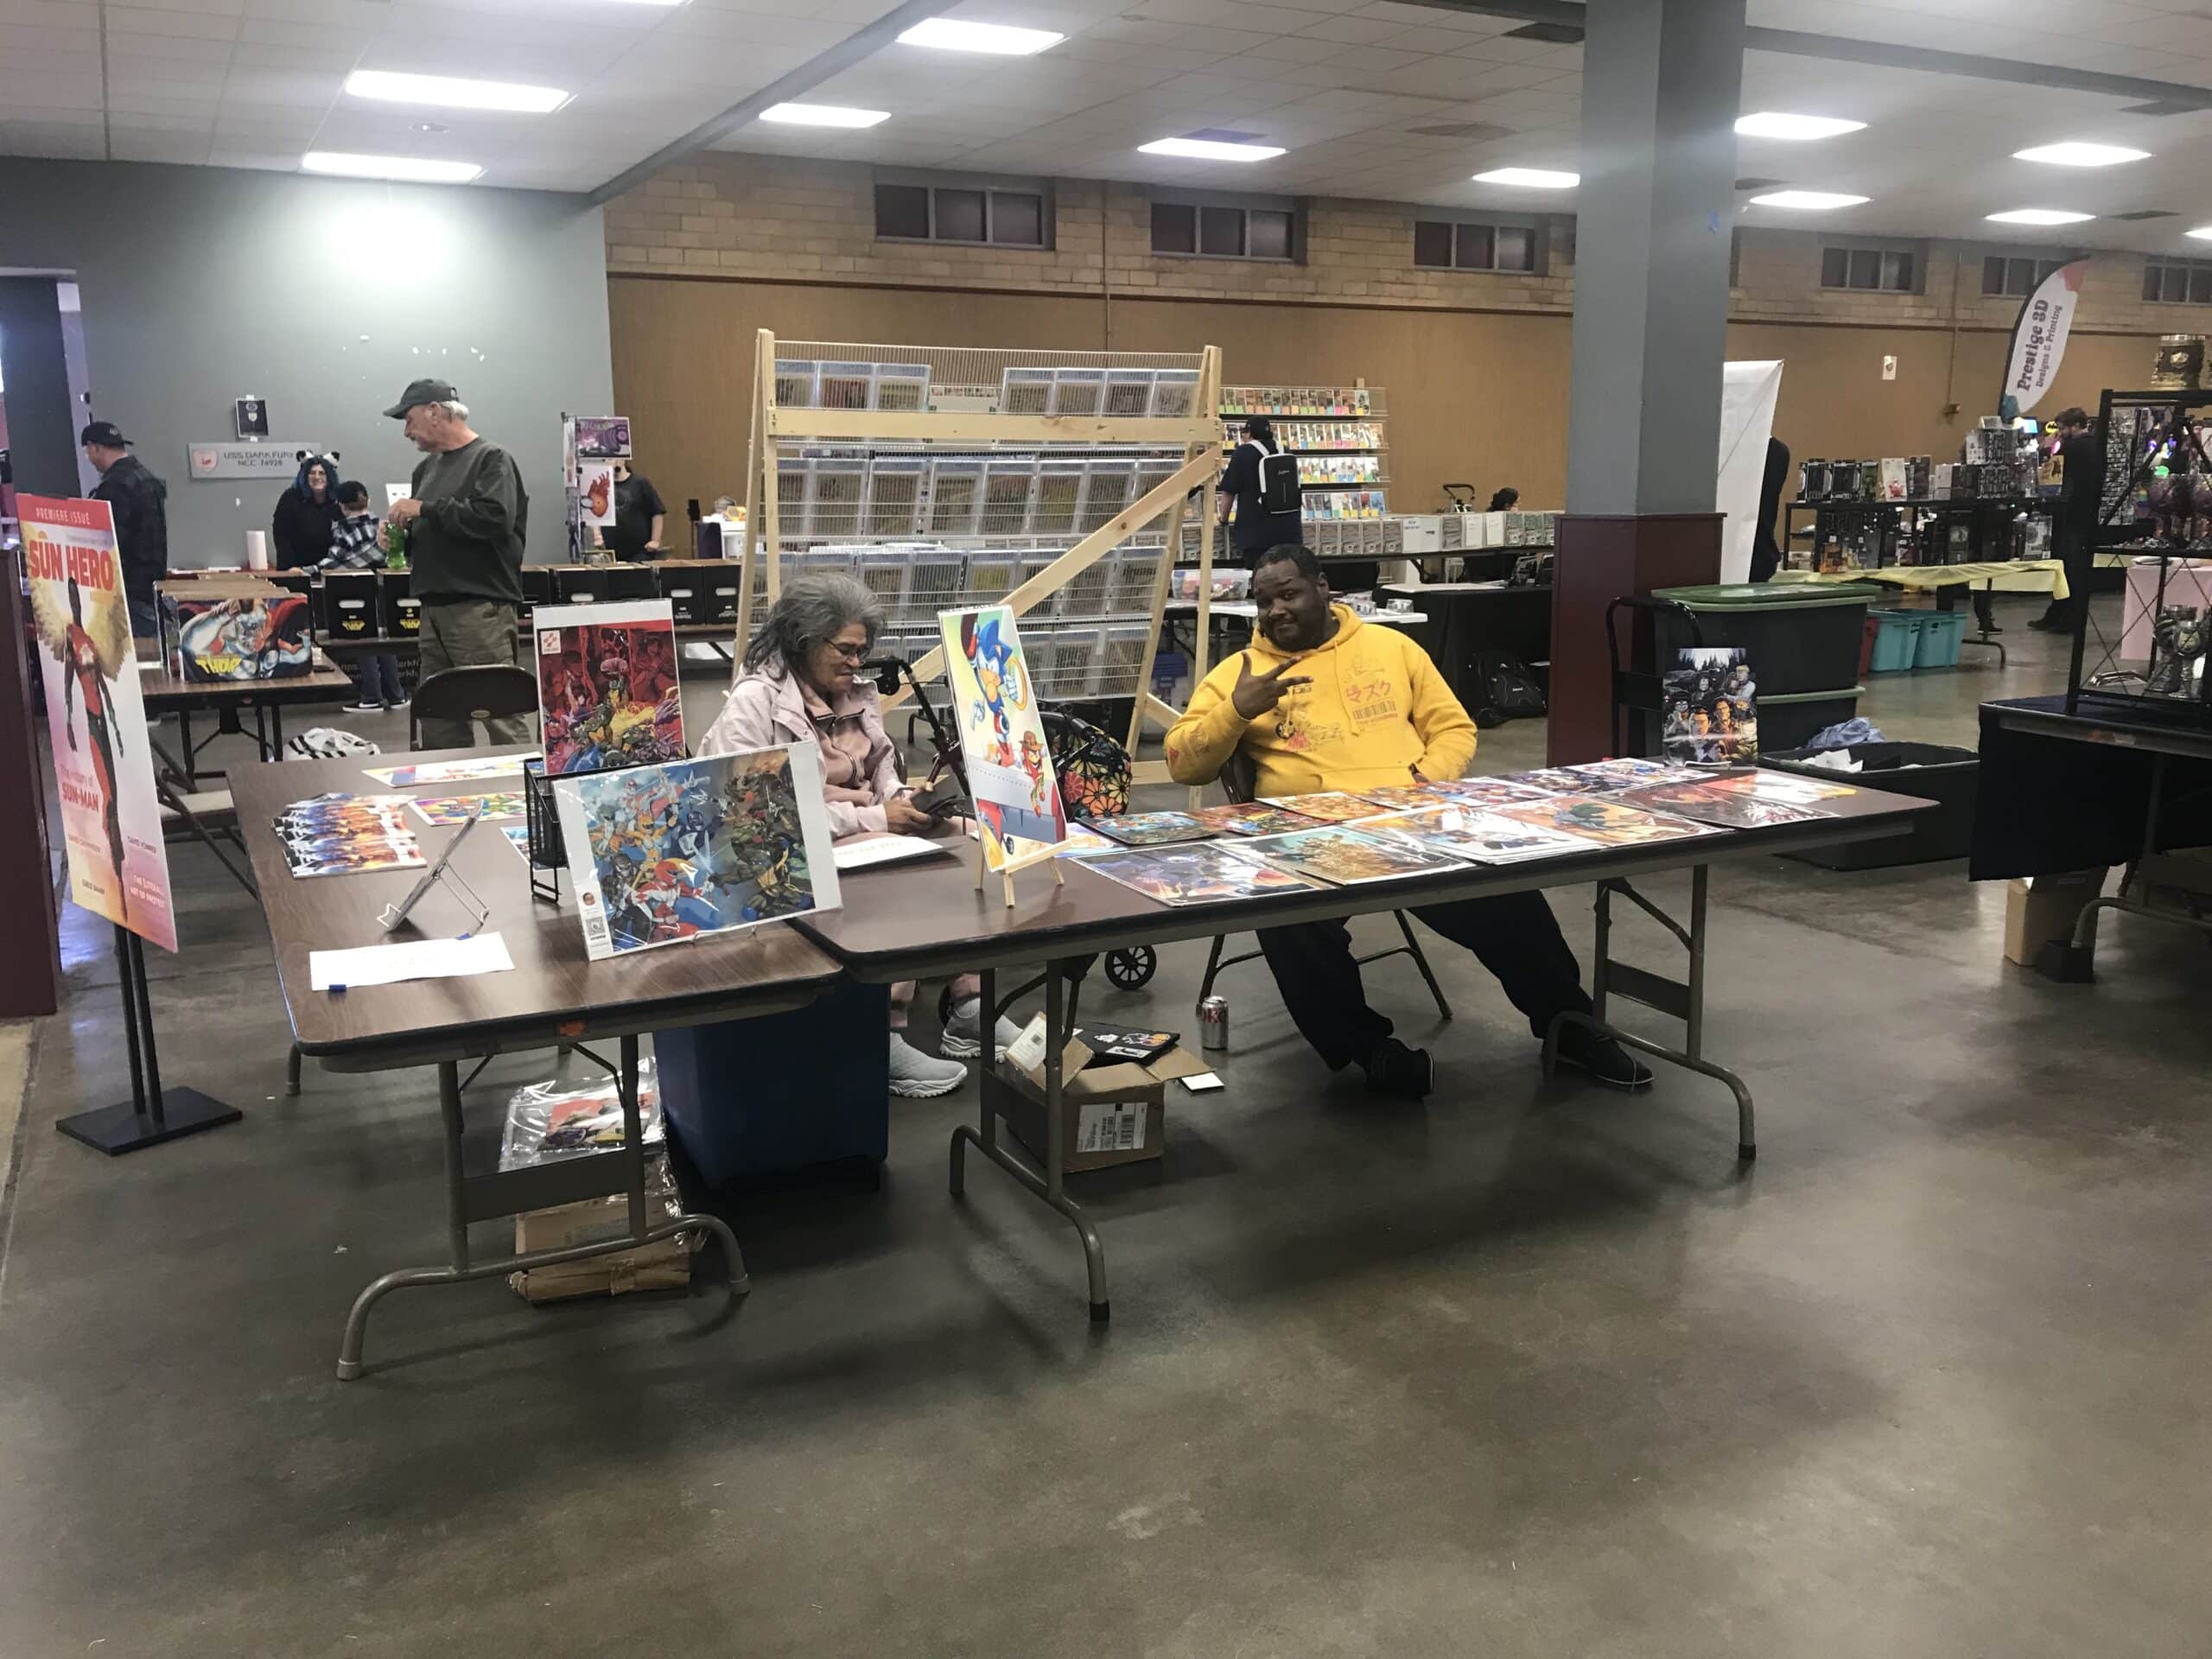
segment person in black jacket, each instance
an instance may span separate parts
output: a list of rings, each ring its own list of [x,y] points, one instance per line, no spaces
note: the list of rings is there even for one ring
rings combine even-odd
[[[340,481],[336,456],[303,454],[293,484],[281,496],[272,517],[271,529],[276,565],[280,570],[313,567],[325,559],[332,550],[334,535],[345,516],[338,500]]]
[[[1749,569],[1749,580],[1755,583],[1768,582],[1783,562],[1783,551],[1776,538],[1774,528],[1790,465],[1790,450],[1777,438],[1770,436]]]
[[[112,422],[95,421],[83,428],[79,441],[87,458],[102,476],[91,498],[108,503],[113,518],[130,620],[134,637],[156,638],[160,633],[155,587],[167,573],[166,484],[129,452],[129,442]]]
[[[2061,495],[2052,519],[2056,556],[2062,560],[2070,596],[2063,601],[2054,599],[2044,616],[2030,621],[2031,628],[2070,633],[2078,610],[2087,607],[2101,499],[2103,453],[2090,416],[2077,405],[2063,410],[2056,418],[2062,474]]]

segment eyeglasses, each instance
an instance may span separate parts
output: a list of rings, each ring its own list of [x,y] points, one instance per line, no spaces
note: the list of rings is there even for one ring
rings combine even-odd
[[[853,645],[833,639],[823,643],[842,660],[856,663],[863,659],[867,654],[868,647],[866,644]]]

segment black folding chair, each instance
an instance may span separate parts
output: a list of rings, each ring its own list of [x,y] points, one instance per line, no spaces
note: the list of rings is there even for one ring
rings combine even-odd
[[[1450,1005],[1411,928],[1409,919],[1403,911],[1391,912],[1405,943],[1355,958],[1360,967],[1401,955],[1410,957],[1435,1001],[1440,1017],[1448,1020],[1452,1017]],[[1241,750],[1233,753],[1218,777],[1228,799],[1233,804],[1250,804],[1256,795],[1256,769]],[[1213,937],[1200,989],[1200,1001],[1212,995],[1216,979],[1223,969],[1263,957],[1263,952],[1256,949],[1232,956],[1224,956],[1226,935]]]
[[[425,719],[481,721],[505,716],[536,715],[538,711],[538,690],[535,677],[528,670],[507,664],[480,664],[445,669],[424,677],[416,686],[410,708],[410,747],[420,747],[420,722]]]

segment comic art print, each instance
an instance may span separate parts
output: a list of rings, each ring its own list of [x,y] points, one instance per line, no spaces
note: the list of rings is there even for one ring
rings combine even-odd
[[[1755,682],[1746,652],[1741,647],[1684,648],[1676,652],[1676,665],[1663,675],[1662,747],[1668,759],[1676,762],[1743,764],[1756,760],[1758,752]]]
[[[111,508],[103,501],[18,497],[29,596],[48,710],[48,721],[73,903],[174,952],[177,944],[162,826]]]
[[[1182,906],[1274,894],[1303,889],[1309,885],[1296,876],[1272,866],[1237,857],[1216,846],[1199,844],[1087,855],[1081,861],[1088,868],[1166,905]]]
[[[181,679],[195,683],[273,679],[303,675],[312,668],[308,597],[290,594],[171,599],[168,603],[175,620],[175,671]]]
[[[840,901],[818,750],[810,743],[563,778],[553,785],[564,842],[589,957],[595,960],[754,926],[807,911],[838,908]]]
[[[1066,812],[1043,730],[1039,700],[1010,607],[999,606],[977,610],[941,613],[939,620],[951,697],[970,794],[976,810],[987,868],[998,872],[1026,862],[1063,842],[1067,830]]]
[[[1329,825],[1290,834],[1221,844],[1222,849],[1233,856],[1267,863],[1280,870],[1331,885],[1351,885],[1465,869],[1465,861],[1450,854],[1390,836],[1370,835],[1340,825]]]
[[[537,607],[533,628],[546,770],[553,775],[678,760],[685,754],[671,605],[664,600],[613,604]]]

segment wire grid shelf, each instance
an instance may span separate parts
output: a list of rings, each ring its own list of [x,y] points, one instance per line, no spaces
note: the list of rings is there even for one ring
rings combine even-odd
[[[828,571],[852,576],[868,590],[884,613],[886,630],[895,634],[934,628],[939,613],[1002,602],[1017,587],[1052,566],[1065,550],[1024,548],[969,550],[919,542],[891,545],[871,543],[834,543],[785,552],[785,581]],[[1058,621],[1148,620],[1164,547],[1122,549],[1103,556],[1025,613],[1025,626]],[[766,607],[764,561],[753,575],[755,617]]]
[[[780,340],[776,341],[773,394],[779,407],[872,410],[901,412],[959,410],[1014,415],[1170,418],[1195,415],[1203,354],[1103,353]]]

